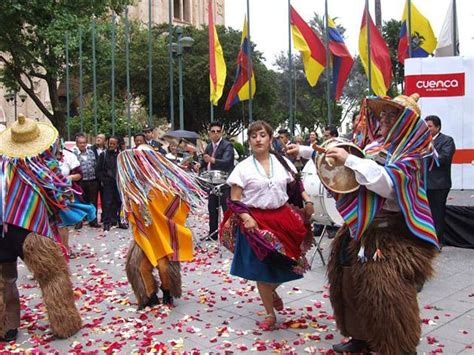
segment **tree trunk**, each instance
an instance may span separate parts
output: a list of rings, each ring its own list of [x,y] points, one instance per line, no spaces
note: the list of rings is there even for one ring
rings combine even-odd
[[[67,131],[66,127],[64,107],[61,104],[59,100],[57,82],[56,78],[53,77],[47,81],[49,91],[51,106],[53,113],[52,119],[51,120],[52,124],[56,127],[59,132],[60,137],[66,137]]]

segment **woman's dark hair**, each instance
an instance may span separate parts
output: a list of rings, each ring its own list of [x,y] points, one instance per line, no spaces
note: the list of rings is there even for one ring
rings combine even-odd
[[[430,121],[438,128],[442,127],[441,126],[441,120],[438,116],[434,115],[430,115],[425,118],[425,121]]]
[[[267,134],[271,137],[273,137],[273,128],[266,122],[262,120],[258,120],[250,124],[248,128],[247,135],[248,139],[254,133],[255,133],[263,129],[265,130]]]

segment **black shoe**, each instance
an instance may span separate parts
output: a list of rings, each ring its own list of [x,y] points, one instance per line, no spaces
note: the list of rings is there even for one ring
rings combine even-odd
[[[147,307],[152,307],[159,304],[159,300],[156,294],[157,293],[154,293],[147,302],[141,305],[139,305],[138,310],[141,310]]]
[[[125,223],[119,223],[118,228],[121,229],[128,229],[128,225]]]
[[[101,226],[97,221],[96,219],[94,220],[93,221],[89,223],[89,226],[93,228],[100,228]]]
[[[83,225],[83,223],[81,222],[77,223],[76,223],[74,227],[75,230],[79,230],[82,229]]]
[[[341,343],[339,344],[333,345],[333,350],[338,353],[359,353],[368,351],[368,343],[362,340],[352,338],[351,340],[345,343]]]
[[[18,330],[16,329],[11,329],[7,331],[3,337],[0,337],[0,342],[10,342],[16,340],[18,332]]]
[[[162,290],[163,294],[163,298],[162,300],[163,304],[169,305],[173,305],[173,297],[171,295],[169,290],[163,289]]]
[[[118,222],[116,221],[112,221],[111,224],[112,227],[114,227],[118,225]]]
[[[110,231],[111,226],[108,224],[104,224],[103,230],[106,231]]]

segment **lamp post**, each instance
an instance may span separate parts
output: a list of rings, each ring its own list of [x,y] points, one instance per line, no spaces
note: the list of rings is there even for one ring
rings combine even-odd
[[[193,38],[187,36],[183,37],[183,28],[179,26],[175,30],[178,37],[177,43],[172,43],[172,50],[174,54],[178,57],[178,66],[179,88],[179,129],[184,130],[184,107],[183,82],[183,55],[185,50],[191,48],[194,42]]]
[[[18,116],[17,109],[18,105],[19,106],[21,107],[26,100],[27,96],[25,93],[20,93],[15,89],[13,89],[5,94],[4,97],[6,101],[9,105],[14,107],[14,119],[16,120]],[[18,102],[18,97],[20,100],[20,102]]]

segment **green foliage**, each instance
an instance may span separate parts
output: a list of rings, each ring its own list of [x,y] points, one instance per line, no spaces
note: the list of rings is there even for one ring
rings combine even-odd
[[[4,0],[0,2],[0,60],[3,64],[2,81],[10,88],[16,83],[29,95],[39,108],[53,123],[61,132],[65,133],[65,109],[60,100],[57,88],[57,82],[64,77],[65,57],[65,33],[71,33],[69,45],[73,53],[78,46],[78,28],[88,28],[93,13],[98,18],[109,15],[112,9],[120,13],[130,1],[126,0],[77,0],[55,1],[34,0],[30,1]],[[34,81],[39,79],[46,80],[49,91],[52,112],[36,94]],[[77,57],[70,60],[73,66],[77,64]]]
[[[384,22],[382,29],[382,34],[388,46],[390,54],[394,76],[391,87],[388,93],[388,95],[393,97],[399,94],[397,88],[399,85],[403,85],[404,79],[404,65],[399,63],[397,56],[398,47],[400,30],[401,26],[401,21],[392,19]]]

